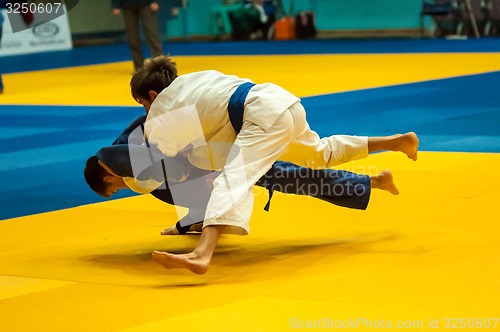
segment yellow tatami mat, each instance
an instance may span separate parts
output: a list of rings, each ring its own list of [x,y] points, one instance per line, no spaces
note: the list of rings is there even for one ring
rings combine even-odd
[[[197,243],[197,235],[162,237],[159,232],[176,221],[174,208],[146,195],[37,215],[1,221],[0,266],[0,331],[286,331],[292,329],[333,328],[372,329],[384,327],[434,330],[466,324],[500,329],[500,263],[500,228],[498,217],[500,154],[437,153],[423,152],[416,163],[399,154],[389,153],[376,154],[363,161],[344,165],[346,169],[373,173],[386,168],[392,169],[401,194],[397,196],[374,190],[368,211],[356,211],[338,207],[311,198],[277,194],[268,213],[262,211],[267,195],[262,189],[256,189],[256,205],[249,237],[223,236],[208,273],[200,277],[180,270],[166,270],[153,262],[150,255],[154,248],[174,252],[188,251]]]
[[[287,55],[237,56],[174,56],[181,74],[203,70],[218,70],[226,73],[250,78],[257,83],[272,82],[282,86],[298,96],[307,96],[401,84],[490,72],[500,70],[500,55],[496,53],[455,53],[451,54],[363,54]],[[8,92],[1,97],[0,104],[12,104],[93,105],[137,105],[130,95],[129,81],[132,73],[131,64],[127,62],[3,75]]]
[[[417,163],[396,152],[375,154],[363,161],[342,165],[346,170],[374,174],[386,168],[391,169],[401,193],[398,197],[374,189],[367,211],[359,211],[338,207],[316,199],[275,193],[269,214],[263,210],[268,194],[258,187],[249,236],[223,236],[217,248],[207,275],[198,276],[185,271],[164,269],[152,260],[151,251],[188,252],[197,244],[198,235],[162,237],[159,232],[178,221],[175,209],[150,196],[139,196],[35,215],[0,221],[0,332],[203,331],[215,332],[362,329],[468,330],[473,327],[483,330],[500,330],[500,231],[498,203],[500,199],[500,154],[420,152]],[[265,56],[175,56],[181,74],[199,70],[213,69],[250,78],[256,82],[275,82],[301,97],[500,71],[500,55],[496,53],[448,54],[372,54]],[[6,87],[0,105],[59,105],[138,106],[130,95],[131,62],[2,75]],[[92,138],[91,150],[100,148],[103,140]],[[498,120],[492,116],[482,118],[485,122]],[[36,156],[45,153],[42,146]]]

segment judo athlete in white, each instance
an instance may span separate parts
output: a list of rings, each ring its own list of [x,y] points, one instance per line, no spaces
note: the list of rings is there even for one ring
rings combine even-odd
[[[175,64],[165,55],[153,59],[132,76],[131,87],[133,97],[144,106],[148,115],[145,125],[145,135],[150,145],[169,158],[180,154],[185,155],[191,164],[202,169],[221,169],[222,173],[213,182],[213,190],[207,206],[202,233],[197,247],[189,254],[173,254],[157,251],[153,252],[153,259],[166,268],[185,268],[197,274],[206,273],[221,233],[228,233],[246,235],[249,231],[249,222],[253,206],[253,186],[272,166],[278,159],[314,169],[327,168],[354,160],[367,157],[369,153],[384,150],[404,152],[411,160],[417,160],[418,137],[414,132],[384,137],[366,137],[339,135],[322,138],[308,127],[306,113],[298,97],[274,84],[254,84],[249,80],[213,71],[204,71],[178,76]],[[391,191],[398,192],[395,186]]]
[[[339,206],[363,210],[367,208],[371,194],[371,188],[395,191],[390,172],[386,170],[379,174],[371,176],[358,174],[343,170],[326,169],[316,170],[298,166],[288,162],[276,161],[272,167],[256,184],[269,190],[270,194],[275,191],[284,192],[289,194],[304,195],[320,199]],[[131,164],[130,155],[137,147],[147,148],[144,144],[143,130],[140,130],[146,119],[146,114],[133,120],[122,133],[108,146],[101,149],[93,156],[88,159],[84,172],[85,178],[91,189],[102,196],[109,197],[119,190],[124,189],[138,190],[140,194],[143,186],[135,186],[134,172]],[[201,232],[206,209],[212,188],[209,184],[221,173],[208,170],[202,170],[195,168],[185,161],[183,156],[178,155],[172,159],[180,159],[175,163],[182,168],[177,174],[189,174],[184,178],[186,182],[196,181],[199,185],[193,190],[186,189],[183,195],[178,195],[178,183],[175,183],[176,199],[168,187],[169,180],[165,179],[162,167],[158,167],[163,163],[170,164],[169,157],[154,165],[149,166],[154,170],[146,180],[159,179],[164,185],[148,193],[168,204],[187,207],[190,211],[174,225],[161,232],[162,235],[172,235],[185,234],[189,232]],[[204,178],[209,181],[200,182],[197,178]]]

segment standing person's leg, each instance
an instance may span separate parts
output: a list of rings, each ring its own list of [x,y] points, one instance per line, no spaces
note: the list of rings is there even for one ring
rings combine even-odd
[[[142,7],[139,11],[140,18],[143,24],[146,41],[149,49],[151,58],[163,55],[163,51],[161,39],[158,22],[158,11],[152,11],[147,5],[146,7]]]
[[[135,70],[136,70],[143,66],[144,61],[144,57],[142,47],[138,22],[139,18],[139,11],[135,9],[123,9],[122,11],[126,28],[128,41],[131,52],[133,62]]]

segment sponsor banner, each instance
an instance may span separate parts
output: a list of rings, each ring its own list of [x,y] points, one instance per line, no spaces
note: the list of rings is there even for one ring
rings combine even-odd
[[[5,19],[3,26],[3,31],[0,48],[0,56],[7,56],[61,50],[67,50],[72,49],[72,43],[68,20],[66,14],[60,15],[54,18],[54,14],[42,11],[33,13],[33,21],[28,25],[23,21],[23,17],[18,13],[8,13],[3,9],[2,14]],[[63,4],[64,13],[66,13],[66,9]]]

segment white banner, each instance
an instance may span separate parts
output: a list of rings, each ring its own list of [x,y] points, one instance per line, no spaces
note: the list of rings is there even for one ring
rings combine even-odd
[[[21,15],[17,13],[9,14],[4,9],[2,13],[5,19],[3,26],[3,31],[0,48],[0,56],[7,56],[33,53],[72,49],[72,43],[70,30],[68,20],[66,14],[57,17],[52,20],[47,21],[46,15],[35,12],[33,22],[29,27],[25,25],[26,29],[17,32],[13,32],[12,26],[18,27],[24,24]]]

